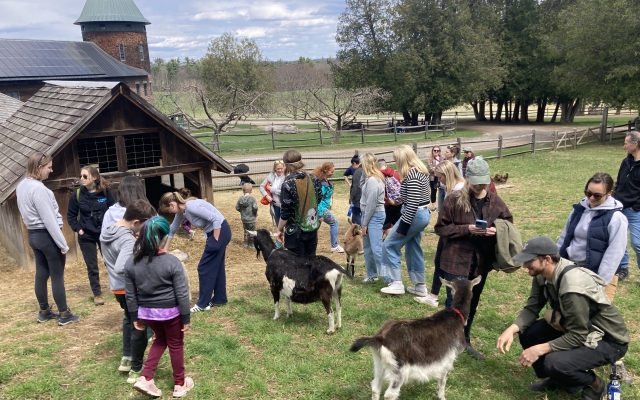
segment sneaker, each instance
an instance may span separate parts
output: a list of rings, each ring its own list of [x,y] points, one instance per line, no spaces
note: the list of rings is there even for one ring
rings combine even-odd
[[[378,281],[378,277],[377,276],[373,276],[373,277],[364,278],[363,281],[365,283],[369,282],[373,282]]]
[[[97,306],[103,305],[105,304],[103,299],[101,295],[94,295],[94,305]]]
[[[405,294],[405,290],[404,286],[401,282],[399,283],[394,282],[396,281],[392,281],[392,282],[388,284],[388,286],[382,288],[380,291],[385,294],[391,294],[398,295]]]
[[[437,210],[437,206],[433,206],[429,208],[430,213],[431,212],[435,212]]]
[[[123,372],[129,372],[131,369],[131,360],[123,358],[119,367],[118,366],[118,371]]]
[[[423,297],[428,295],[428,293],[425,286],[424,285],[421,287],[417,285],[413,286],[408,286],[406,289],[407,292],[414,295]]]
[[[192,379],[193,378],[187,377],[184,380],[183,385],[176,385],[174,386],[173,397],[176,398],[182,397],[187,394],[187,392],[193,388],[194,387],[194,383]]]
[[[433,298],[432,296],[428,295],[426,296],[416,297],[412,298],[415,299],[413,300],[419,303],[428,305],[432,307],[436,308],[439,306],[439,302],[437,298]]]
[[[130,370],[128,375],[127,382],[129,384],[135,384],[140,377],[141,377],[141,374],[142,370],[138,371]]]
[[[626,269],[621,269],[619,273],[618,274],[618,281],[622,282],[623,281],[627,279],[629,275],[628,268],[624,268]]]
[[[337,247],[332,247],[331,250],[331,252],[342,253],[344,253],[344,249],[339,245],[335,246]]]
[[[209,311],[210,310],[210,306],[208,305],[204,308],[199,307],[196,303],[190,310],[191,313],[193,313],[205,311]]]
[[[60,313],[58,320],[58,324],[59,326],[63,326],[71,323],[75,323],[79,321],[80,320],[80,316],[74,315],[68,308],[67,311],[63,312]]]
[[[195,230],[191,230],[193,231],[189,232],[188,236],[189,240],[192,240],[195,236],[196,233]]]
[[[529,387],[531,391],[538,392],[554,391],[558,390],[558,385],[554,381],[549,378],[542,381],[533,382]]]
[[[213,307],[221,307],[226,305],[228,303],[224,302],[226,303],[216,303],[210,302],[209,301],[207,309],[208,308]]]
[[[620,378],[620,381],[626,384],[631,385],[632,385],[634,381],[632,377],[629,374],[623,362],[624,361],[617,361],[616,364],[616,371]]]
[[[141,393],[145,394],[152,397],[159,397],[162,395],[162,391],[156,387],[154,380],[152,379],[148,381],[146,379],[144,376],[140,376],[134,384],[133,388]]]
[[[37,320],[38,323],[42,323],[46,322],[50,320],[59,318],[59,315],[54,313],[53,312],[49,306],[46,310],[43,310],[39,311],[38,315]]]

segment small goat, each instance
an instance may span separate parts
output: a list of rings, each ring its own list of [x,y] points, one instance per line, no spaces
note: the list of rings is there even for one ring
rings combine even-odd
[[[347,263],[346,268],[348,272],[351,268],[351,275],[355,277],[355,264],[357,255],[363,252],[363,244],[362,231],[360,225],[356,224],[351,224],[347,230],[345,234],[344,243],[344,250],[346,255]]]
[[[257,251],[256,258],[262,253],[266,266],[265,275],[270,284],[270,288],[275,304],[275,312],[274,321],[280,318],[279,304],[281,292],[285,297],[288,317],[292,316],[291,302],[306,304],[319,301],[323,302],[329,321],[329,327],[326,334],[333,334],[335,330],[341,327],[341,305],[342,279],[344,275],[351,279],[351,274],[340,266],[325,256],[302,257],[282,248],[277,250],[269,232],[264,229],[249,233],[255,236],[254,245]],[[332,296],[335,303],[337,315],[337,322],[334,326],[334,315],[331,305]]]
[[[445,400],[445,387],[448,374],[453,368],[453,364],[458,355],[466,349],[466,343],[463,330],[469,313],[473,287],[480,282],[481,276],[471,281],[464,279],[451,282],[440,278],[443,284],[451,288],[453,292],[452,308],[441,310],[426,318],[396,321],[387,321],[373,337],[363,337],[356,340],[349,350],[355,352],[366,346],[371,348],[374,364],[374,378],[371,383],[373,400],[379,399],[384,379],[390,384],[384,395],[385,400],[395,399],[399,396],[402,385],[413,380],[425,382],[431,379],[438,379],[437,392],[438,400]]]

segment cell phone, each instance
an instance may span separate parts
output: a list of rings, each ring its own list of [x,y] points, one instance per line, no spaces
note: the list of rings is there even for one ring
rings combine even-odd
[[[483,229],[487,229],[487,221],[479,219],[476,219],[475,224],[476,228]]]

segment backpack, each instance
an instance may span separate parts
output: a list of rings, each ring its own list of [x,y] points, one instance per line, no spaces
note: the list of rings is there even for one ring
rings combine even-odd
[[[297,191],[299,203],[295,211],[295,219],[300,229],[304,232],[313,232],[319,228],[318,205],[316,190],[312,178],[307,174],[304,179],[295,179],[294,181]]]
[[[393,205],[398,205],[402,203],[401,196],[401,184],[395,177],[391,176],[389,177],[385,177],[385,189],[387,196],[388,201]]]

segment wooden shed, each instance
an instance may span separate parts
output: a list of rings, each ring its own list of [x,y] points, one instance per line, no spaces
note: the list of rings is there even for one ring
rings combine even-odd
[[[176,189],[176,182],[183,182],[195,195],[213,202],[211,171],[232,172],[232,166],[209,150],[123,83],[111,82],[81,82],[47,81],[45,85],[0,126],[0,202],[0,241],[22,268],[33,268],[33,253],[27,242],[27,232],[18,211],[15,190],[19,182],[25,178],[27,158],[36,150],[53,156],[53,172],[45,183],[54,193],[65,221],[63,231],[70,248],[67,260],[73,261],[82,259],[76,240],[76,235],[65,222],[71,188],[78,187],[81,165],[93,165],[98,167],[102,175],[115,184],[128,175],[137,175],[144,180],[147,197],[156,207],[161,194]]]

